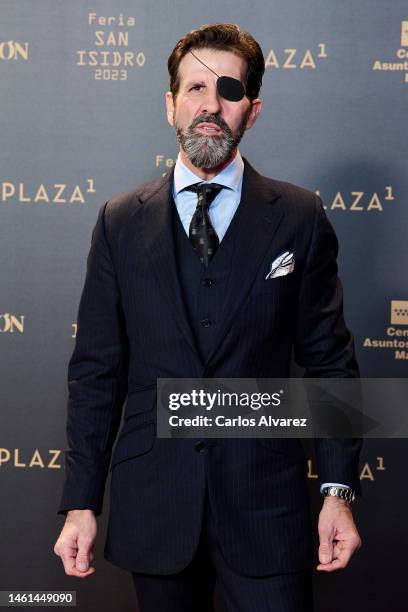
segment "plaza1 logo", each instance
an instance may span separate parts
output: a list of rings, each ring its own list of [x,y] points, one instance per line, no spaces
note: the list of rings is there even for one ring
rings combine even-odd
[[[0,447],[0,468],[4,469],[5,467],[14,468],[22,468],[31,469],[36,468],[57,469],[61,469],[62,465],[59,461],[62,453],[61,449],[49,449],[42,451],[35,449],[28,451],[26,449],[14,448],[5,448]]]
[[[325,43],[319,43],[315,49],[284,48],[281,52],[271,48],[265,58],[265,68],[286,69],[316,69],[319,63],[322,60],[327,58],[326,45]]]
[[[360,481],[364,480],[375,481],[375,472],[384,472],[386,469],[384,460],[384,456],[377,456],[374,461],[367,461],[363,463],[360,472],[359,477]],[[307,459],[307,479],[314,480],[319,480],[319,475],[315,468],[313,459]]]
[[[384,61],[384,59],[379,60],[379,59],[374,60],[372,68],[373,71],[394,72],[402,73],[404,80],[404,82],[408,84],[408,20],[406,20],[401,22],[400,39],[400,47],[395,52],[395,58],[391,61]]]
[[[385,186],[382,194],[380,191],[372,192],[359,191],[343,192],[339,191],[329,197],[324,197],[324,208],[329,210],[338,211],[365,212],[383,212],[385,207],[385,203],[395,200],[392,186]],[[320,189],[314,192],[321,197]]]
[[[386,338],[374,338],[366,337],[363,342],[363,348],[388,349],[394,349],[394,360],[408,360],[408,300],[391,300],[390,307],[390,323],[385,330]]]
[[[23,43],[11,40],[7,41],[0,41],[0,60],[12,61],[19,60],[28,61],[28,51],[29,43],[25,42]]]
[[[99,15],[94,12],[89,12],[87,20],[88,24],[92,29],[94,48],[77,50],[77,66],[84,68],[90,68],[95,80],[112,81],[127,81],[130,69],[142,68],[147,60],[143,51],[130,48],[130,34],[133,34],[136,23],[135,17],[129,16],[125,17],[122,13],[118,16],[109,16]]]
[[[27,187],[23,181],[17,183],[9,181],[0,182],[0,203],[15,202],[22,204],[26,204],[43,202],[50,204],[86,204],[86,194],[96,194],[94,179],[86,179],[85,183],[81,185],[80,184],[70,185],[66,183],[51,183],[53,184],[40,183],[33,186]]]
[[[0,314],[0,333],[24,333],[24,323],[25,315],[17,315],[9,313]]]

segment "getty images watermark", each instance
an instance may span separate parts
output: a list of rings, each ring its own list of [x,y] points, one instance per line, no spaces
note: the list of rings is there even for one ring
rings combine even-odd
[[[223,391],[208,392],[203,389],[193,389],[189,392],[174,392],[169,395],[168,408],[172,411],[178,411],[183,408],[197,408],[207,412],[214,410],[218,412],[225,408],[237,407],[257,411],[267,407],[276,407],[281,406],[283,391],[272,393],[242,393]],[[307,427],[307,418],[277,418],[270,415],[262,414],[256,417],[246,417],[239,414],[234,417],[228,417],[224,414],[216,414],[214,417],[200,414],[190,417],[176,415],[169,415],[168,423],[172,427],[237,427],[288,427]]]
[[[274,379],[157,379],[157,436],[162,438],[191,437],[223,438],[266,437],[303,438],[326,437],[395,437],[408,438],[408,416],[406,408],[408,393],[408,379],[304,378]]]

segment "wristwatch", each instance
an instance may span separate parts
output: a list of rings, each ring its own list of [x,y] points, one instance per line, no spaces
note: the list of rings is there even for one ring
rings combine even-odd
[[[322,489],[322,495],[325,497],[329,496],[333,496],[338,497],[350,503],[350,506],[354,502],[355,498],[355,493],[353,489],[345,487],[335,486],[327,486]]]

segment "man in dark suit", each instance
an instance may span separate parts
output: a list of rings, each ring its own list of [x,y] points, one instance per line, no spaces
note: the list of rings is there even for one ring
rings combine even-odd
[[[260,47],[250,35],[227,23],[196,29],[178,42],[169,59],[170,91],[166,95],[168,122],[175,128],[181,151],[174,169],[163,178],[121,195],[102,205],[94,230],[79,311],[76,345],[69,366],[68,442],[65,485],[59,512],[68,516],[55,548],[69,576],[87,577],[95,571],[90,565],[109,464],[125,401],[124,421],[111,462],[111,500],[105,556],[115,564],[132,572],[141,611],[211,611],[214,587],[224,611],[306,612],[312,610],[312,535],[303,450],[298,439],[157,439],[155,435],[156,378],[231,377],[288,378],[291,352],[310,377],[357,377],[353,341],[342,316],[342,291],[336,267],[337,241],[318,196],[299,187],[260,176],[240,154],[237,147],[244,132],[254,124],[263,104],[258,97],[265,65]],[[325,497],[319,520],[319,570],[332,571],[345,566],[361,543],[350,508],[355,492],[359,492],[358,463],[360,439],[316,439],[318,469]]]

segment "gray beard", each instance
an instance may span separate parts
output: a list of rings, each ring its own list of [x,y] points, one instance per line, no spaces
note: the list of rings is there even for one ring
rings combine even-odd
[[[247,121],[247,116],[245,116],[235,136],[224,120],[219,115],[213,115],[203,114],[196,118],[187,129],[183,130],[175,124],[177,139],[190,162],[195,166],[199,168],[206,168],[210,169],[218,166],[226,161],[230,156],[232,152],[238,145],[241,140],[244,133]],[[198,124],[203,122],[208,122],[213,123],[220,127],[223,133],[218,136],[208,136],[196,133],[194,129]]]

